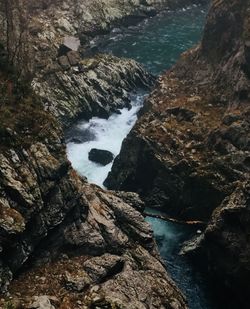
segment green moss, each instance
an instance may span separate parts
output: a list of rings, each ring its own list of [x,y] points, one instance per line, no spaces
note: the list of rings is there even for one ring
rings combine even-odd
[[[8,301],[4,304],[4,308],[2,309],[15,309],[15,308],[14,304],[10,301]]]

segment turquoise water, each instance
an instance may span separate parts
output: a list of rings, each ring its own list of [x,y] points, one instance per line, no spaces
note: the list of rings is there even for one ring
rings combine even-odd
[[[147,217],[146,219],[152,226],[160,253],[165,263],[168,272],[177,285],[182,290],[188,301],[189,309],[226,309],[220,305],[219,305],[215,295],[211,291],[211,287],[207,280],[200,272],[195,269],[185,257],[179,255],[179,252],[182,246],[183,242],[189,239],[199,231],[194,227],[180,225],[155,218]],[[161,212],[149,208],[146,213],[152,213],[156,214]]]
[[[104,49],[103,51],[112,53],[117,56],[132,58],[145,65],[148,70],[155,74],[161,73],[175,63],[179,57],[181,53],[195,45],[200,40],[208,8],[203,6],[191,6],[191,7],[173,12],[164,12],[157,16],[145,21],[138,27],[131,27],[128,29],[120,31],[123,33],[115,33],[110,37],[108,45]]]

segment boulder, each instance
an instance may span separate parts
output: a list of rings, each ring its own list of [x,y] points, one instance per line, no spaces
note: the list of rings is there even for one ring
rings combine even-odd
[[[100,164],[105,166],[106,165],[112,162],[114,158],[114,156],[110,151],[98,149],[93,148],[89,153],[89,157],[88,155],[89,160]]]

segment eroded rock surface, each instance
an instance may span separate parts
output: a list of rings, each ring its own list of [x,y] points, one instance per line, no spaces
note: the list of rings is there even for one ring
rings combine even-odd
[[[44,113],[29,96],[20,106],[18,101],[14,109],[17,113],[9,124],[10,128],[1,128],[0,169],[0,290],[6,292],[9,287],[10,294],[2,295],[0,307],[53,308],[125,308],[187,308],[186,301],[175,285],[169,278],[158,256],[151,230],[140,211],[144,207],[138,196],[121,192],[107,192],[87,183],[74,172],[66,158],[61,127],[67,126],[80,115],[88,118],[94,115],[106,117],[112,112],[129,103],[128,91],[151,84],[151,77],[134,61],[122,60],[109,56],[89,57],[95,49],[91,42],[92,36],[109,30],[118,22],[130,23],[131,19],[137,20],[153,14],[163,5],[175,6],[176,1],[73,1],[44,1],[39,2],[23,1],[21,7],[15,6],[12,12],[14,17],[12,39],[14,48],[9,50],[13,62],[21,69],[20,77],[29,72],[33,88],[40,97],[47,112],[47,117],[42,117]],[[3,29],[0,38],[5,45],[7,37]],[[15,43],[20,43],[19,53],[15,52]],[[187,4],[191,1],[181,1],[177,4]],[[13,110],[6,114],[10,119]],[[9,286],[14,276],[19,275]],[[1,15],[1,27],[4,25]]]
[[[124,60],[109,56],[95,56],[99,50],[94,40],[95,36],[110,32],[114,27],[134,24],[147,17],[154,15],[163,8],[174,8],[194,3],[199,3],[206,0],[188,0],[120,1],[116,0],[102,1],[75,1],[72,5],[72,0],[56,1],[45,0],[35,4],[31,1],[24,1],[18,6],[12,2],[8,3],[9,16],[13,16],[12,28],[6,28],[4,13],[0,10],[0,41],[5,45],[10,45],[7,47],[12,62],[18,67],[21,75],[33,80],[32,85],[37,94],[43,98],[45,108],[59,119],[64,127],[68,127],[75,120],[79,117],[88,119],[94,116],[107,117],[119,108],[129,105],[129,96],[128,92],[136,88],[152,86],[152,77],[141,66],[130,60]],[[8,43],[8,37],[12,39]]]
[[[67,127],[80,117],[87,119],[96,116],[103,118],[107,118],[113,113],[124,107],[131,107],[130,102],[131,97],[130,93],[138,89],[148,89],[154,84],[154,78],[140,65],[132,60],[121,59],[108,55],[100,55],[92,58],[79,59],[77,66],[69,69],[65,70],[60,66],[46,75],[46,78],[35,78],[32,83],[34,91],[44,100],[45,109],[59,119],[64,127]]]

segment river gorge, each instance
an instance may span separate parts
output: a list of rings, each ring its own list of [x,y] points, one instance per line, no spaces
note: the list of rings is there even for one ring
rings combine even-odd
[[[248,309],[250,300],[250,115],[250,2],[245,0],[60,0],[0,0],[0,309]]]
[[[181,53],[197,44],[201,38],[207,12],[209,7],[194,5],[183,9],[163,12],[152,18],[144,21],[139,25],[126,28],[116,29],[104,40],[99,38],[101,43],[100,51],[120,57],[128,57],[140,62],[153,74],[158,75],[171,67],[178,59]],[[122,142],[135,123],[138,111],[142,106],[146,93],[142,94],[138,88],[138,93],[131,93],[132,109],[122,108],[119,114],[114,114],[107,119],[103,119],[95,117],[88,121],[82,119],[66,132],[68,157],[72,164],[79,174],[86,177],[92,183],[102,186],[112,166],[112,162],[105,166],[89,161],[88,154],[92,148],[103,149],[110,151],[116,156],[119,154]],[[154,218],[146,217],[147,221],[152,225],[161,255],[172,278],[187,297],[189,308],[194,309],[214,309],[218,307],[209,289],[207,280],[183,257],[178,254],[183,242],[191,238],[195,233],[199,232],[198,228],[180,225]],[[157,210],[149,209],[148,212],[157,213]],[[79,140],[76,142],[71,142],[74,138]]]

